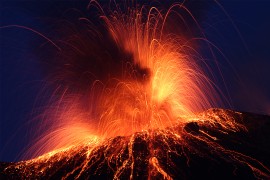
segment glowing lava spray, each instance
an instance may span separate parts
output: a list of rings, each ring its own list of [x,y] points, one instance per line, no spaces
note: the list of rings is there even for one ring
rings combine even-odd
[[[89,69],[78,70],[83,74],[88,74],[91,80],[87,81],[88,87],[83,93],[84,99],[76,97],[75,93],[67,92],[74,87],[70,86],[64,89],[54,110],[50,110],[45,113],[54,115],[47,118],[52,125],[40,139],[34,150],[41,154],[61,147],[65,147],[94,139],[99,140],[117,136],[124,136],[150,129],[164,128],[177,123],[185,123],[198,112],[205,110],[216,105],[220,102],[214,85],[207,77],[196,59],[197,52],[192,48],[192,44],[185,38],[176,34],[169,33],[166,27],[173,27],[175,24],[168,24],[167,20],[174,9],[181,9],[190,13],[181,3],[173,5],[165,14],[154,7],[126,8],[123,14],[116,3],[114,9],[104,11],[96,1],[92,1],[89,6],[99,8],[100,20],[107,34],[106,38],[88,21],[88,39],[82,41],[78,38],[73,41],[73,49],[79,49],[81,53],[92,54],[85,60]],[[110,55],[106,48],[96,51],[95,46],[90,45],[84,49],[79,47],[83,44],[97,44],[91,36],[99,36],[99,41],[105,44],[109,40],[115,50],[122,53],[110,61]],[[62,61],[71,66],[79,66],[80,60],[66,58]],[[60,69],[60,73],[54,76],[57,80],[65,80],[65,69]],[[81,81],[78,74],[75,81]],[[85,107],[81,107],[84,102]]]

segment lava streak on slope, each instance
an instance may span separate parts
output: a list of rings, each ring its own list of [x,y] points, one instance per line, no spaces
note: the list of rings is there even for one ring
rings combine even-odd
[[[3,163],[0,168],[4,172],[3,177],[12,179],[21,178],[25,179],[54,178],[63,178],[72,179],[76,178],[87,179],[192,179],[199,178],[222,179],[265,179],[270,178],[270,170],[262,162],[266,163],[269,167],[269,162],[270,152],[268,148],[260,143],[270,137],[269,133],[259,138],[260,131],[264,128],[269,130],[269,117],[218,109],[211,109],[198,115],[198,118],[184,125],[179,124],[163,129],[153,129],[132,134],[128,136],[119,136],[111,138],[96,146],[86,143],[64,149],[59,149],[34,159],[7,165]],[[250,129],[245,128],[243,124],[248,126],[252,124]],[[253,153],[257,151],[257,155]]]

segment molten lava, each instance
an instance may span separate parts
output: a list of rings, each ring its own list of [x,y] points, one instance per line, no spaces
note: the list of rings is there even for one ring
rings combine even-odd
[[[269,115],[266,117],[219,109],[211,109],[198,115],[197,118],[189,123],[178,123],[173,126],[161,129],[150,129],[145,131],[137,132],[128,136],[118,136],[94,145],[93,142],[86,142],[63,149],[58,149],[31,160],[18,162],[14,164],[4,165],[0,164],[0,171],[3,170],[4,174],[3,178],[7,178],[16,179],[20,178],[27,179],[38,179],[43,178],[57,179],[61,178],[66,179],[196,179],[200,178],[205,179],[268,179],[270,176],[270,169],[258,160],[251,156],[254,156],[264,162],[269,163],[270,151],[265,151],[259,141],[265,141],[258,137],[258,129],[253,127],[263,127],[268,126],[267,131],[270,126],[266,124],[270,119]],[[258,151],[257,155],[250,151],[251,150]],[[269,130],[267,135],[270,136]],[[248,129],[243,125],[247,125]]]

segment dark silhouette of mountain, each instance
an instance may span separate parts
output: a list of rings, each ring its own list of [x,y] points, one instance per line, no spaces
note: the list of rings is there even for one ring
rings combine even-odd
[[[185,123],[181,123],[173,125],[165,129],[154,129],[136,133],[129,136],[120,136],[108,139],[99,145],[93,146],[86,143],[81,145],[51,152],[35,159],[13,163],[0,163],[0,179],[56,179],[63,178],[72,179],[76,178],[83,179],[199,179],[270,179],[270,116],[247,113],[242,113],[229,110],[219,109],[210,109],[198,115],[198,117]]]

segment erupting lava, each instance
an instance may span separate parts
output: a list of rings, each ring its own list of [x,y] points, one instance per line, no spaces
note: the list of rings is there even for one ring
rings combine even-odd
[[[61,61],[65,62],[65,68],[54,74],[59,82],[69,79],[73,79],[73,84],[64,87],[58,86],[54,93],[61,97],[45,112],[46,118],[44,127],[48,128],[42,135],[30,151],[31,156],[37,158],[12,165],[6,168],[7,173],[13,168],[21,170],[24,177],[41,177],[45,174],[53,171],[52,167],[60,167],[59,163],[69,163],[70,159],[77,157],[79,164],[75,164],[73,169],[65,173],[65,177],[93,177],[102,174],[98,171],[106,165],[108,176],[117,179],[123,177],[134,178],[139,177],[172,179],[174,166],[180,164],[172,158],[179,158],[189,165],[190,157],[196,155],[209,159],[214,158],[227,159],[238,167],[246,166],[252,169],[256,177],[268,177],[269,169],[255,159],[235,151],[225,149],[222,145],[218,144],[218,135],[209,130],[217,128],[219,133],[228,134],[246,130],[245,126],[223,111],[216,113],[210,112],[203,114],[198,113],[219,104],[220,100],[218,90],[206,74],[207,64],[199,58],[198,52],[192,46],[192,40],[176,34],[170,30],[175,26],[167,21],[170,17],[184,17],[176,10],[181,10],[191,18],[196,25],[196,20],[182,2],[171,6],[165,13],[154,7],[141,6],[141,8],[133,6],[121,9],[119,4],[114,4],[115,8],[104,9],[95,1],[90,1],[89,8],[98,8],[100,13],[99,20],[102,26],[98,28],[85,18],[80,19],[88,27],[86,36],[78,34],[68,38],[66,42],[79,57],[84,57],[85,64],[76,64],[77,60],[66,51],[64,46],[60,46],[63,54],[67,54]],[[76,92],[72,90],[74,84],[79,84],[83,82],[85,86]],[[208,150],[211,150],[212,155],[206,155]],[[139,171],[143,171],[144,176],[140,176]],[[108,46],[114,50],[108,50]],[[99,31],[101,27],[105,29]]]
[[[194,18],[182,3],[174,4],[165,14],[154,7],[126,8],[124,13],[119,9],[119,5],[115,3],[115,9],[104,10],[96,1],[90,1],[89,8],[96,7],[101,14],[99,20],[107,33],[100,32],[88,19],[80,18],[87,23],[87,40],[69,38],[66,43],[70,43],[74,51],[79,51],[79,54],[87,54],[85,64],[80,65],[80,56],[76,59],[68,54],[67,50],[63,50],[65,55],[63,62],[68,65],[53,77],[58,80],[63,81],[74,73],[73,81],[79,81],[87,76],[83,86],[87,86],[86,90],[75,93],[69,93],[70,89],[77,89],[73,86],[65,87],[56,105],[56,110],[47,110],[44,114],[52,114],[47,119],[52,125],[47,125],[50,127],[39,139],[30,154],[36,156],[59,148],[66,147],[88,141],[96,143],[108,138],[118,136],[124,136],[150,129],[161,129],[179,123],[185,123],[198,112],[219,104],[218,94],[213,84],[208,78],[196,58],[197,52],[192,48],[192,44],[186,38],[170,33],[170,28],[174,26],[167,23],[174,9],[183,9],[190,17]],[[88,66],[83,69],[75,70],[75,66]],[[103,43],[111,43],[108,48]],[[77,74],[71,71],[82,71]],[[101,47],[97,47],[101,42]]]

